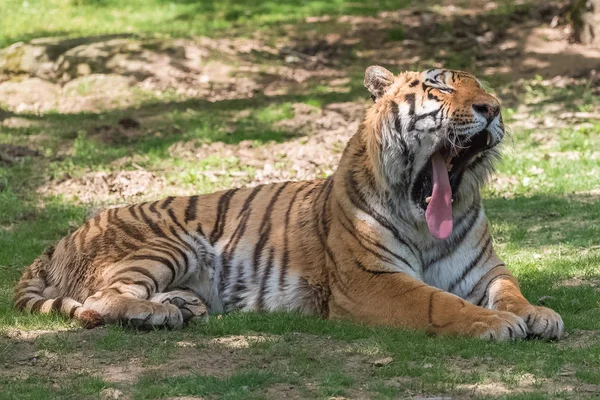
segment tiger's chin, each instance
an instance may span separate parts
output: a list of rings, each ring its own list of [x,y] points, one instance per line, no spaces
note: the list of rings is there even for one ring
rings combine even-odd
[[[455,146],[447,144],[436,150],[430,157],[424,168],[418,173],[414,184],[412,188],[412,200],[424,214],[427,210],[432,200],[434,188],[434,164],[433,159],[438,155],[443,159],[448,176],[449,188],[451,192],[451,200],[452,205],[457,204],[461,201],[461,196],[460,185],[463,179],[465,172],[476,163],[479,163],[489,157],[488,151],[497,145],[492,139],[492,135],[486,128],[471,137],[469,141],[463,140],[461,145]]]

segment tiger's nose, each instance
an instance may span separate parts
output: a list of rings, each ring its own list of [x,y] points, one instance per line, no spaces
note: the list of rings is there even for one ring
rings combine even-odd
[[[473,104],[472,106],[473,110],[481,115],[487,119],[488,125],[500,112],[500,108],[499,104],[483,103],[478,104]]]

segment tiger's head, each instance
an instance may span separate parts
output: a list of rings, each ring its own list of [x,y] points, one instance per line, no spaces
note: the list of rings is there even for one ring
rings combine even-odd
[[[404,210],[408,202],[409,213],[415,218],[425,220],[432,235],[439,239],[445,239],[452,234],[453,212],[455,217],[473,205],[473,201],[479,201],[479,190],[492,170],[492,163],[499,154],[497,146],[503,139],[505,132],[498,100],[483,89],[479,81],[471,74],[458,71],[435,69],[422,72],[405,72],[396,76],[382,67],[372,65],[366,71],[364,84],[370,92],[375,103],[368,112],[364,125],[366,147],[376,167],[376,171],[387,191],[395,194],[402,202]]]

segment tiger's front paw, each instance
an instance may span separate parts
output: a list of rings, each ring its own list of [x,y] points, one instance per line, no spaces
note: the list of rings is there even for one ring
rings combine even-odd
[[[530,305],[524,308],[519,314],[523,319],[527,325],[528,335],[548,339],[559,339],[563,336],[564,330],[564,324],[560,315],[550,308]]]
[[[518,316],[509,312],[500,311],[496,311],[480,319],[473,324],[473,336],[485,339],[501,341],[520,339],[527,337],[527,326],[524,320]]]

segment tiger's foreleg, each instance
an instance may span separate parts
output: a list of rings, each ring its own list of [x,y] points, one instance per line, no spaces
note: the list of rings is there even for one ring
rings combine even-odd
[[[486,309],[467,302],[459,297],[424,283],[404,273],[373,273],[357,268],[351,280],[344,281],[338,278],[332,286],[332,298],[330,302],[330,315],[334,318],[349,318],[359,322],[381,325],[392,325],[412,329],[424,330],[431,333],[445,335],[458,335],[498,340],[506,340],[527,337],[527,327],[522,318],[510,312]]]
[[[468,301],[489,309],[510,312],[522,318],[527,325],[528,335],[550,339],[560,339],[564,332],[564,324],[560,315],[551,309],[539,306],[534,306],[522,295],[517,281],[503,263],[498,262],[497,266],[490,269],[475,285],[467,297]]]

